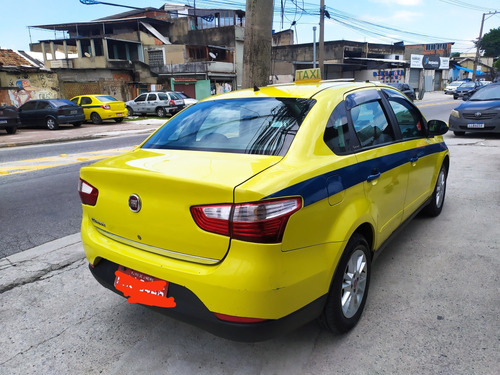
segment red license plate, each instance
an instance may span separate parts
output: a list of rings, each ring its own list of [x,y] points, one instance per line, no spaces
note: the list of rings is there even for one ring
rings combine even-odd
[[[115,278],[114,285],[116,289],[122,292],[125,297],[128,297],[128,302],[133,303],[138,303],[151,306],[168,307],[175,307],[174,297],[167,297],[168,287],[169,283],[167,281],[127,268],[120,266],[115,273]]]

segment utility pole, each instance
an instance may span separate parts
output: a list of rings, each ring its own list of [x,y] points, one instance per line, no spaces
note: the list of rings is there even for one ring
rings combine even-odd
[[[324,25],[325,9],[324,0],[320,0],[320,13],[319,34],[319,41],[318,62],[320,73],[322,78],[325,78],[324,71]]]
[[[273,10],[273,1],[267,0],[246,0],[246,7],[244,41],[243,64],[242,88],[250,88],[256,86],[268,86],[271,68],[272,32]]]
[[[492,11],[494,12],[483,13],[482,18],[479,37],[477,42],[476,55],[474,61],[472,79],[474,82],[476,79],[476,71],[478,66],[480,51],[480,45],[482,37],[483,29],[486,14],[487,15],[493,15],[499,13],[498,11]]]

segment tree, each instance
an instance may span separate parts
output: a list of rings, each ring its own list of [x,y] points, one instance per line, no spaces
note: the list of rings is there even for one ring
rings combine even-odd
[[[479,44],[480,49],[484,51],[484,57],[495,57],[500,56],[500,27],[495,29],[491,29],[488,33],[484,34]]]

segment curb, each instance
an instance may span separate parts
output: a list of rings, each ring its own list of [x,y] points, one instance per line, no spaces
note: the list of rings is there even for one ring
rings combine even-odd
[[[80,232],[76,234],[64,237],[18,253],[0,259],[0,294],[20,286],[39,280],[49,273],[56,270],[62,269],[76,262],[81,260],[85,257],[81,241]]]

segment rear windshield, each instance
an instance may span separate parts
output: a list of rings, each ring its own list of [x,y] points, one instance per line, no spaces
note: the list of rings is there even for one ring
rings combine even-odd
[[[102,102],[106,102],[117,101],[117,99],[111,96],[96,96],[97,99]]]
[[[195,106],[189,107],[169,121],[144,144],[142,148],[165,149],[180,149],[270,155],[285,155],[298,129],[307,113],[315,102],[311,99],[283,98],[243,98],[208,101],[199,103]]]
[[[76,106],[76,104],[68,100],[64,99],[59,99],[55,100],[51,100],[51,102],[54,106],[59,107],[67,105]]]

